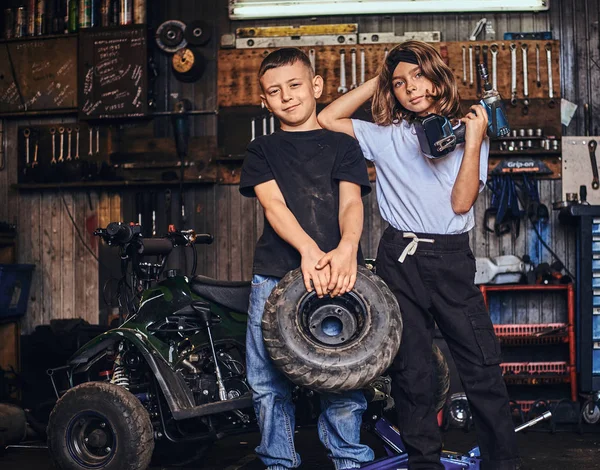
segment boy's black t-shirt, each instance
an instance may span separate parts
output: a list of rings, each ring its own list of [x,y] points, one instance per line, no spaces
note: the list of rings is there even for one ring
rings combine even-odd
[[[356,140],[346,134],[320,129],[316,130],[295,132],[278,131],[273,134],[256,138],[248,146],[241,174],[240,191],[244,196],[255,197],[254,186],[274,179],[281,191],[288,207],[304,230],[317,244],[324,253],[336,248],[341,238],[339,223],[339,180],[360,184],[363,197],[371,191],[365,160],[359,145]],[[297,250],[278,236],[265,217],[263,233],[257,243],[254,260],[253,273],[267,276],[282,277],[288,272],[300,266],[301,258]],[[359,246],[358,263],[363,264],[363,257]]]

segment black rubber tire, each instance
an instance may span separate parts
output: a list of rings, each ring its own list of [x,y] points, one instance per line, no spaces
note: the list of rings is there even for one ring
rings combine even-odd
[[[122,387],[106,382],[89,382],[77,386],[69,390],[59,399],[50,416],[48,427],[48,447],[52,458],[57,466],[64,470],[77,470],[95,468],[110,470],[144,470],[149,466],[154,447],[153,429],[148,412],[134,395]],[[69,436],[85,435],[86,428],[81,422],[98,422],[98,415],[103,424],[102,429],[107,429],[113,444],[110,460],[102,460],[102,455],[96,461],[90,456],[88,444],[71,445]],[[82,450],[87,455],[81,456]],[[83,429],[77,429],[78,425]],[[73,455],[78,453],[79,457]]]
[[[436,411],[440,411],[444,406],[447,400],[450,387],[450,376],[449,367],[444,355],[440,349],[436,344],[433,344],[432,352],[433,354],[433,360],[435,379],[436,379],[434,399],[436,404]]]
[[[355,336],[338,345],[331,346],[318,342],[303,330],[299,311],[303,301],[311,296],[306,292],[300,268],[289,272],[273,290],[266,304],[262,322],[263,335],[266,347],[276,366],[295,384],[321,392],[338,392],[362,388],[378,377],[389,367],[399,348],[402,334],[402,321],[400,309],[396,299],[382,279],[360,265],[355,286],[350,297],[363,305],[364,316],[358,322]]]

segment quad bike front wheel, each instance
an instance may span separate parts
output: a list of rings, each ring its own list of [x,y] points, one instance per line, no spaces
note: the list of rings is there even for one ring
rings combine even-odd
[[[262,322],[263,335],[266,347],[276,366],[295,384],[321,392],[337,392],[363,388],[378,377],[389,367],[399,348],[402,334],[402,321],[400,309],[396,299],[383,280],[364,267],[359,266],[355,286],[351,292],[334,298],[327,296],[319,299],[314,291],[307,294],[301,270],[297,269],[287,274],[273,290],[266,304]]]
[[[48,445],[51,456],[59,468],[66,470],[96,469],[117,470],[142,470],[148,468],[154,447],[153,429],[148,412],[136,397],[121,386],[105,382],[89,382],[77,386],[69,390],[59,399],[50,416],[48,427]]]

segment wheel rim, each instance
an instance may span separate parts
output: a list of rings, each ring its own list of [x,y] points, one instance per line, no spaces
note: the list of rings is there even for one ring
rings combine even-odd
[[[78,463],[85,468],[96,468],[104,466],[112,459],[116,451],[116,437],[113,429],[108,419],[101,414],[93,411],[85,411],[79,413],[73,417],[67,428],[67,448],[72,458]]]
[[[301,330],[309,340],[321,346],[330,347],[345,346],[357,340],[364,331],[367,323],[368,310],[361,298],[352,292],[333,298],[326,296],[320,299],[314,291],[305,295],[301,301],[298,310],[299,325]]]

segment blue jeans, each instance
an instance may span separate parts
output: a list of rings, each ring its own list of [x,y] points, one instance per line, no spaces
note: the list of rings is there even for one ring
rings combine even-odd
[[[278,282],[279,278],[253,275],[246,343],[247,378],[253,393],[254,407],[261,433],[261,441],[255,451],[269,470],[282,470],[299,467],[301,460],[294,447],[295,408],[291,396],[293,384],[273,365],[264,344],[261,323],[266,300]],[[360,444],[360,430],[363,412],[367,409],[363,391],[351,391],[337,394],[321,394],[321,414],[318,421],[318,431],[320,439],[325,446],[337,470],[356,468],[360,468],[360,464],[373,460],[374,456],[373,452],[368,446]]]

